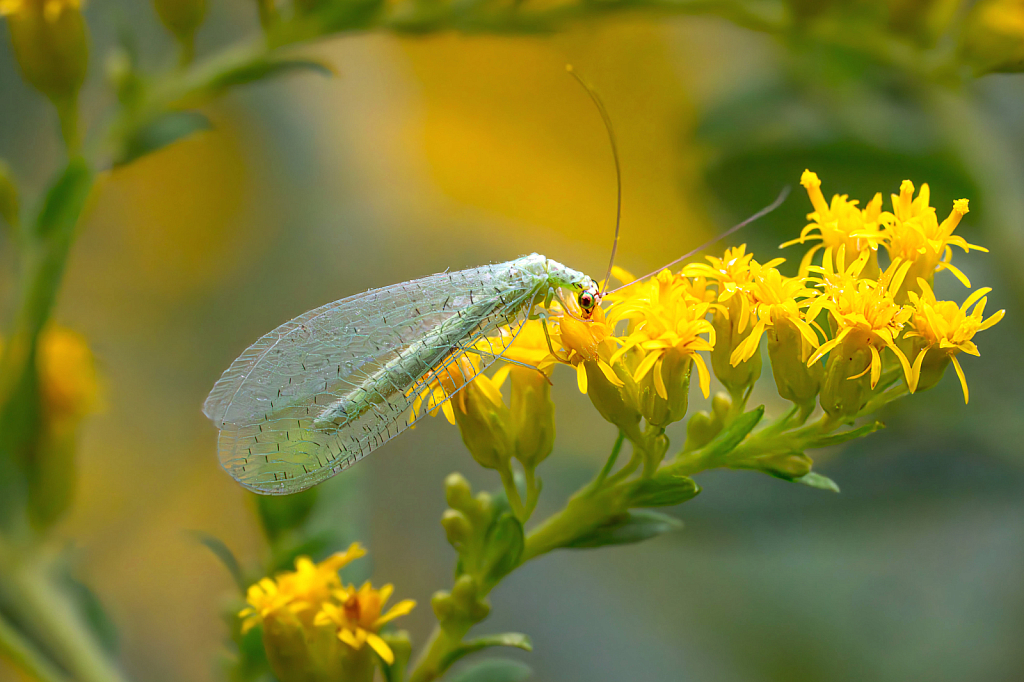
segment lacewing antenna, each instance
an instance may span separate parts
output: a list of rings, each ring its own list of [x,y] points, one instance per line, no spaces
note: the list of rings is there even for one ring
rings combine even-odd
[[[786,186],[772,203],[741,222],[728,229],[701,245],[673,261],[664,265],[653,271],[606,293],[614,293],[657,274],[663,270],[689,258],[695,254],[709,247],[753,222],[773,211],[781,205],[787,197],[791,189],[790,186]]]
[[[614,161],[617,185],[617,197],[615,229],[610,259],[606,276],[603,281],[602,288],[597,298],[600,300],[605,295],[615,259],[620,231],[622,196],[622,180],[620,163],[616,140],[610,117],[602,101],[594,89],[577,74],[570,63],[565,69],[570,73],[586,92],[598,110],[608,134]]]

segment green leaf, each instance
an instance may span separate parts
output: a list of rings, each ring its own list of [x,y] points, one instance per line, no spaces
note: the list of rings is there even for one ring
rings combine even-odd
[[[317,60],[276,56],[263,56],[240,64],[233,68],[219,72],[204,85],[213,94],[235,87],[259,81],[299,72],[309,72],[329,77],[334,76],[334,70],[328,65]]]
[[[116,657],[119,650],[119,639],[116,627],[97,596],[88,586],[74,578],[69,574],[65,573],[62,580],[64,589],[76,606],[83,620],[95,636],[96,640],[111,657]]]
[[[532,670],[525,664],[521,662],[507,659],[486,659],[464,669],[450,678],[450,682],[522,682],[532,676]]]
[[[458,647],[450,652],[443,658],[440,666],[442,670],[446,669],[463,657],[487,648],[498,646],[518,648],[527,651],[532,651],[532,644],[528,636],[520,633],[500,633],[479,638],[466,642],[461,643]]]
[[[483,576],[486,582],[493,585],[518,566],[525,546],[525,540],[522,524],[510,511],[500,515],[488,530],[481,558],[481,565],[485,567]]]
[[[867,435],[884,428],[884,424],[879,421],[875,421],[856,428],[844,432],[827,435],[817,438],[810,443],[807,447],[825,447],[840,444]]]
[[[801,477],[792,481],[811,487],[834,492],[839,493],[841,488],[831,479],[825,476],[812,471]]]
[[[739,416],[730,423],[726,425],[712,441],[702,449],[705,457],[709,459],[717,458],[727,454],[737,447],[761,420],[764,413],[764,406],[762,405]]]
[[[68,237],[72,234],[93,184],[93,173],[86,161],[79,157],[71,160],[66,168],[47,193],[36,221],[35,230],[36,234],[41,237],[61,236]]]
[[[629,494],[629,507],[658,507],[678,505],[695,497],[702,489],[689,477],[672,474],[668,472],[658,472],[653,477],[637,481],[633,486]]]
[[[633,510],[617,516],[577,537],[564,546],[568,548],[593,548],[611,545],[634,544],[683,527],[682,522],[671,516],[648,510]]]
[[[123,147],[114,160],[114,166],[125,165],[194,133],[212,129],[212,124],[205,115],[194,111],[168,111],[157,116],[135,131],[124,143]]]
[[[189,533],[193,538],[206,547],[217,557],[228,571],[234,580],[241,593],[245,594],[248,585],[237,559],[225,543],[218,538],[208,533],[201,531],[190,531]]]
[[[12,172],[7,164],[0,158],[0,219],[5,220],[9,226],[17,227],[19,222],[19,207],[18,188]]]

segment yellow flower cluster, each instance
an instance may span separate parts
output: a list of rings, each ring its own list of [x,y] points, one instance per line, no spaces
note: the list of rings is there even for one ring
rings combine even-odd
[[[988,288],[973,293],[963,305],[936,299],[932,289],[935,273],[947,270],[968,287],[971,281],[952,263],[952,247],[985,251],[953,233],[968,209],[967,199],[956,200],[948,217],[939,222],[926,184],[917,192],[908,179],[891,198],[891,210],[886,210],[880,192],[863,208],[844,194],[825,201],[818,175],[806,170],[801,179],[813,208],[799,237],[781,246],[814,243],[803,256],[795,278],[780,272],[782,257],[761,263],[742,245],[673,273],[667,270],[639,283],[618,267],[613,274],[625,284],[607,296],[590,320],[582,320],[578,310],[551,310],[548,321],[528,321],[504,357],[539,369],[547,376],[555,363],[574,366],[580,391],[588,393],[598,410],[636,443],[684,416],[691,370],[696,367],[701,392],[708,398],[711,374],[702,353],[709,352],[713,373],[728,391],[733,405],[742,407],[762,370],[761,343],[765,340],[778,393],[809,415],[817,402],[832,420],[847,421],[862,413],[870,399],[901,380],[909,393],[932,387],[949,364],[954,364],[967,401],[968,389],[957,353],[979,354],[972,337],[1002,319],[1003,310],[983,319]],[[434,377],[432,388],[416,409],[444,410],[452,422],[471,392],[457,390],[477,369],[472,360],[461,358],[466,368]],[[479,377],[473,390],[501,411],[501,385],[509,370],[506,366],[493,378]],[[455,393],[455,411],[446,401]],[[884,269],[878,255],[884,249]]]
[[[367,657],[365,644],[386,664],[394,663],[394,653],[379,633],[386,623],[411,611],[416,603],[411,600],[400,601],[384,613],[384,606],[393,592],[391,584],[375,589],[368,581],[359,588],[342,584],[338,571],[352,561],[365,555],[365,550],[356,542],[344,552],[339,552],[317,564],[306,557],[296,559],[294,571],[285,571],[272,578],[264,578],[249,588],[246,595],[247,607],[239,612],[242,634],[262,625],[264,645],[274,671],[281,680],[302,679],[349,679],[353,670],[372,669],[372,660]]]

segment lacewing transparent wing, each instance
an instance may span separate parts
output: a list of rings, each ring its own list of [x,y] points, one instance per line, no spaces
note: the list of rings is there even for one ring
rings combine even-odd
[[[343,470],[410,426],[411,405],[428,390],[429,378],[443,372],[462,373],[466,382],[493,362],[511,344],[535,302],[546,294],[550,277],[537,275],[535,264],[542,257],[530,256],[507,263],[436,275],[366,292],[328,304],[287,322],[258,340],[236,359],[215,385],[204,405],[204,412],[220,429],[218,448],[221,465],[245,487],[264,494],[287,494],[304,490]],[[474,352],[475,374],[466,377],[466,364],[458,361],[467,348],[483,343],[487,353]],[[420,416],[436,406],[428,396]],[[505,326],[512,334],[497,334]]]

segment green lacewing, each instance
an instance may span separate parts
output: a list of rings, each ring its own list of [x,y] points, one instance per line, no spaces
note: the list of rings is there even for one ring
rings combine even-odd
[[[536,253],[504,263],[429,276],[362,293],[318,307],[274,329],[246,349],[219,378],[204,404],[203,411],[219,429],[218,454],[222,467],[244,487],[261,494],[288,494],[302,491],[350,467],[438,406],[429,385],[440,375],[462,376],[462,387],[504,354],[531,315],[545,316],[550,303],[563,292],[572,294],[586,319],[606,293],[592,278]],[[621,210],[621,176],[617,148],[607,112],[594,91],[573,73],[597,106],[611,141],[618,187],[615,235],[606,283],[610,276],[618,239]],[[774,209],[785,197],[786,189],[773,204],[665,267],[678,263]],[[474,353],[475,363],[459,362],[466,353]],[[422,398],[423,409],[413,415],[413,405]]]

